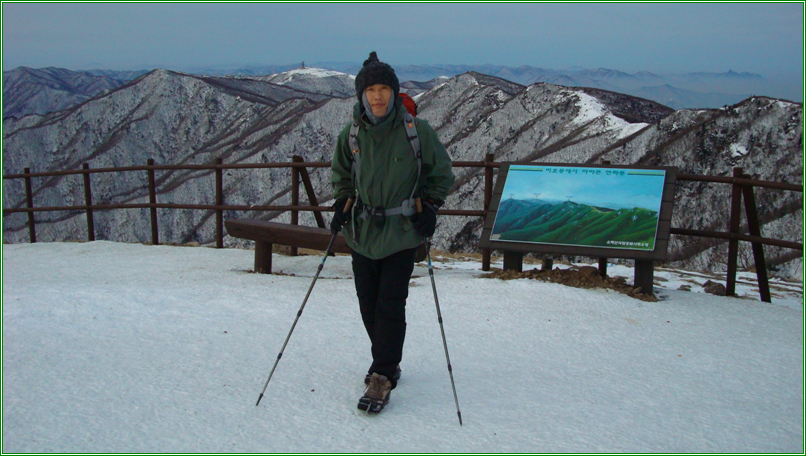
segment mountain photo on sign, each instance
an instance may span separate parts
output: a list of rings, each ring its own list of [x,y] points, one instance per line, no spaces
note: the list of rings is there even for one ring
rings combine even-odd
[[[665,179],[665,170],[561,166],[512,165],[507,175],[490,240],[649,251],[654,250]]]

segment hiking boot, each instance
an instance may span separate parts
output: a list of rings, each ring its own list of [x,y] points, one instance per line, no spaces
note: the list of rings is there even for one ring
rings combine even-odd
[[[389,401],[392,383],[388,378],[377,373],[373,373],[364,394],[360,399],[358,403],[358,409],[363,410],[369,413],[379,413]]]
[[[400,366],[398,365],[394,374],[392,378],[392,389],[394,389],[401,376],[402,371],[401,370]],[[367,386],[370,382],[371,376],[373,374],[367,373],[364,379],[364,382]]]

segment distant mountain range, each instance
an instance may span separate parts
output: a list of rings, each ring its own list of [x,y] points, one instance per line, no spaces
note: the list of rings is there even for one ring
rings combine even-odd
[[[475,72],[497,77],[523,85],[545,82],[570,87],[598,88],[652,100],[676,110],[683,109],[716,108],[737,103],[752,96],[765,96],[802,102],[803,87],[785,86],[778,82],[754,73],[729,71],[721,73],[711,72],[699,72],[661,75],[645,71],[630,73],[605,68],[556,70],[529,66],[512,67],[497,65],[396,65],[395,69],[403,87],[410,94],[420,93],[433,87],[434,83],[466,72]],[[61,109],[100,91],[117,87],[148,72],[103,70],[75,71],[54,68],[34,69],[22,67],[4,72],[4,95],[6,84],[28,84],[30,88],[28,94],[16,88],[14,93],[20,93],[29,100],[27,112],[19,111],[14,100],[4,103],[4,116],[17,116],[28,113],[45,114],[48,104]],[[304,66],[303,62],[283,65],[212,67],[196,67],[183,72],[201,76],[249,78],[253,77],[269,79]],[[316,62],[311,67],[355,75],[362,68],[358,62]],[[43,85],[50,87],[53,92],[38,92],[36,88]],[[344,94],[353,89],[346,87]]]
[[[330,161],[338,134],[352,117],[354,75],[309,67],[278,73],[273,76],[229,76],[182,73],[160,69],[141,74],[96,73],[19,69],[4,73],[4,113],[3,124],[3,173],[18,173],[28,166],[33,172],[76,169],[86,162],[93,168],[144,165],[150,157],[160,164],[202,164],[221,158],[227,163],[287,162],[295,154],[310,162]],[[480,161],[491,153],[497,162],[600,164],[604,159],[614,164],[674,166],[683,174],[730,176],[735,166],[762,180],[796,183],[803,181],[803,104],[767,97],[751,97],[718,109],[673,109],[655,101],[606,89],[574,87],[543,82],[525,84],[473,71],[446,78],[434,78],[404,88],[415,92],[421,118],[433,126],[454,161]],[[672,224],[677,227],[725,232],[730,206],[730,186],[680,181],[677,188]],[[289,204],[291,191],[288,169],[229,170],[224,173],[225,204],[244,205]],[[756,196],[763,236],[803,242],[803,193],[758,189]],[[212,204],[214,175],[197,170],[168,170],[156,172],[159,203]],[[214,242],[214,211],[160,210],[160,240],[173,243]],[[714,239],[674,236],[669,245],[669,262],[674,266],[704,270],[724,270],[727,244]],[[96,238],[127,242],[149,242],[150,234],[148,209],[95,212]],[[144,173],[92,175],[93,197],[98,204],[149,201]],[[449,251],[474,251],[478,246],[482,225],[480,217],[440,217],[434,246]],[[35,206],[81,205],[85,198],[80,177],[32,178]],[[86,221],[82,212],[36,212],[38,240],[86,239]],[[483,169],[455,168],[457,179],[444,207],[475,211],[483,206]],[[802,251],[765,247],[768,264],[784,276],[802,276]],[[26,215],[14,214],[4,217],[4,242],[27,242]],[[320,204],[333,200],[329,169],[317,168],[308,170]],[[3,207],[20,207],[26,203],[23,180],[3,180]],[[29,101],[59,98],[55,94],[76,96],[74,104],[44,113],[22,114],[37,109]],[[231,212],[224,217],[249,217],[288,222],[288,212]],[[743,267],[753,264],[747,243],[741,243]],[[313,215],[302,212],[300,223],[314,225]],[[227,237],[225,245],[242,245],[241,241]]]
[[[526,65],[517,67],[498,65],[412,65],[393,65],[400,81],[426,82],[443,76],[450,77],[469,72],[476,72],[493,76],[524,85],[542,82],[571,87],[597,88],[631,95],[655,101],[674,109],[717,108],[736,103],[753,95],[783,98],[802,103],[802,81],[799,87],[782,87],[780,83],[753,73],[729,71],[721,73],[715,72],[698,72],[660,75],[646,71],[631,73],[606,68],[592,69],[577,68],[564,70],[540,68]],[[216,75],[232,74],[242,76],[253,76],[284,72],[296,68],[301,64],[253,66],[218,68],[193,68],[188,72]],[[355,75],[361,68],[361,64],[352,62],[315,62],[310,65]]]

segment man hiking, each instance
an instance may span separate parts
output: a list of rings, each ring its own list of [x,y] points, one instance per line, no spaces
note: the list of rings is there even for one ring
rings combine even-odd
[[[449,155],[433,129],[428,123],[409,114],[399,98],[399,81],[391,66],[379,61],[376,53],[372,51],[355,79],[357,102],[354,107],[353,120],[340,132],[332,161],[332,181],[335,201],[331,230],[334,234],[344,229],[345,238],[352,251],[352,265],[361,316],[371,344],[372,363],[365,377],[366,389],[358,404],[359,409],[372,413],[379,413],[389,401],[391,390],[395,388],[401,373],[400,367],[406,331],[405,306],[417,248],[434,234],[438,210],[445,200],[455,180]]]

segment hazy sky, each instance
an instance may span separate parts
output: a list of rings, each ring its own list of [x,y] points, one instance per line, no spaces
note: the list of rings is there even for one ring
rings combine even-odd
[[[38,4],[3,2],[3,70],[24,66],[38,68],[52,66],[74,69],[147,69],[158,67],[173,69],[219,65],[256,65],[304,62],[362,62],[370,50],[376,50],[383,61],[393,64],[469,64],[528,65],[559,70],[572,67],[609,68],[630,72],[644,70],[660,73],[703,71],[746,71],[766,75],[803,75],[803,3],[560,3],[455,4],[437,3],[238,3],[52,3]]]

